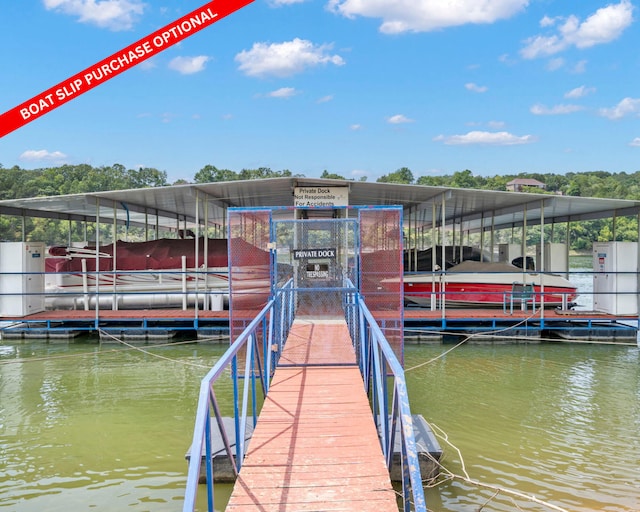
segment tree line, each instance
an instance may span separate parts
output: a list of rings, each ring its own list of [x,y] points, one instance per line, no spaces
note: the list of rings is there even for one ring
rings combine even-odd
[[[467,169],[448,175],[425,175],[416,177],[408,167],[403,167],[377,178],[376,182],[474,189],[505,191],[510,180],[521,178],[535,179],[545,184],[545,190],[533,187],[527,188],[526,192],[586,197],[640,200],[640,170],[634,173],[597,171],[577,173],[523,173],[488,176],[477,176]],[[23,169],[18,166],[4,168],[0,163],[0,200],[115,190],[155,187],[190,183],[183,179],[169,184],[166,171],[145,167],[129,169],[120,164],[96,167],[87,164],[67,165],[31,170]],[[593,241],[638,240],[637,218],[617,218],[615,228],[610,219],[572,223],[570,237],[571,247],[576,250],[589,250]],[[213,166],[208,164],[194,174],[192,183],[201,183],[286,177],[305,177],[287,170],[275,171],[267,167],[237,171]],[[53,243],[63,228],[48,228],[44,219],[34,219],[27,227],[33,240],[38,239]],[[21,226],[19,220],[5,217],[0,219],[0,240],[12,240],[20,236]],[[350,181],[342,175],[325,170],[319,177]],[[535,243],[536,234],[532,229],[526,244]],[[558,227],[556,236],[564,236],[563,227]]]

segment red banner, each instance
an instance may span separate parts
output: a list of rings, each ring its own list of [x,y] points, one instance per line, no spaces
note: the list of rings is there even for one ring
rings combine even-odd
[[[213,0],[179,19],[64,81],[10,110],[0,116],[0,138],[106,81],[203,29],[255,0]]]

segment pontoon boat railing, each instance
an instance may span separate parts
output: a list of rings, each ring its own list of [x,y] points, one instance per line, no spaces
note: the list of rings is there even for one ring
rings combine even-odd
[[[228,457],[236,474],[240,469],[245,453],[245,436],[247,421],[252,421],[255,426],[259,412],[257,407],[256,390],[256,377],[260,381],[263,398],[267,394],[271,377],[294,316],[292,281],[284,285],[238,337],[221,358],[202,380],[197,407],[193,438],[191,448],[183,510],[190,512],[195,510],[202,456],[204,447],[206,475],[208,511],[213,512],[214,508],[213,501],[214,496],[212,454],[212,419],[215,419]],[[231,368],[234,384],[234,411],[236,448],[234,454],[224,425],[214,390],[214,383]],[[238,354],[244,348],[244,372],[238,370]],[[238,380],[243,380],[242,398],[239,397]],[[259,350],[259,340],[262,340],[263,354]]]

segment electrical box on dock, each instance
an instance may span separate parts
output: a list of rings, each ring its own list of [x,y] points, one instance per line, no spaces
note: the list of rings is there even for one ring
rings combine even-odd
[[[513,260],[522,256],[522,248],[521,244],[504,243],[502,244],[498,244],[498,261],[503,262],[512,263]]]
[[[602,243],[594,243],[593,248],[593,295],[594,310],[615,315],[638,315],[638,244],[634,242],[604,242]]]
[[[548,242],[544,244],[544,252],[543,254],[541,244],[537,244],[536,249],[536,269],[541,272],[550,273],[566,273],[568,270],[568,260],[567,245],[563,243],[550,243]]]
[[[44,274],[45,244],[41,242],[1,242],[0,247],[0,317],[20,317],[45,310],[44,283]]]

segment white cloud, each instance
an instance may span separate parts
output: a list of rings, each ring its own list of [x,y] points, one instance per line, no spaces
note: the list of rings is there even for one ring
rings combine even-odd
[[[397,114],[387,118],[387,122],[391,124],[401,124],[414,122],[413,120],[401,114]]]
[[[546,56],[554,54],[564,50],[567,46],[566,42],[561,39],[558,36],[554,35],[549,37],[541,36],[536,36],[529,38],[525,41],[526,45],[520,52],[522,57],[526,59],[533,59],[542,56]]]
[[[315,45],[310,41],[296,38],[287,42],[270,44],[264,43],[255,43],[250,50],[245,50],[236,55],[235,60],[240,64],[238,68],[247,75],[260,77],[271,75],[281,77],[287,77],[303,71],[307,68],[325,64],[344,65],[344,60],[338,55],[330,55],[331,45]]]
[[[146,5],[140,0],[43,0],[46,10],[55,10],[69,15],[77,16],[80,22],[92,24],[115,31],[131,29],[135,23],[143,13]]]
[[[629,144],[630,146],[635,147],[640,147],[640,137],[635,137]]]
[[[172,59],[169,63],[168,67],[173,70],[177,71],[182,74],[192,74],[200,72],[205,69],[205,64],[211,59],[207,56],[186,57],[180,56]]]
[[[633,98],[627,97],[620,101],[616,106],[609,108],[602,108],[598,111],[600,115],[609,119],[614,120],[620,119],[629,115],[633,115],[640,116],[640,98]]]
[[[584,107],[579,105],[565,104],[556,105],[552,107],[548,107],[544,105],[540,104],[536,104],[530,108],[530,112],[536,115],[561,115],[573,113],[579,111],[584,110]]]
[[[350,130],[354,131],[358,131],[362,129],[362,125],[357,123],[355,124],[350,125]]]
[[[581,22],[577,16],[571,15],[563,19],[551,19],[546,16],[541,22],[541,26],[545,28],[553,26],[557,29],[557,33],[549,35],[539,35],[528,38],[525,42],[525,46],[521,51],[521,55],[526,59],[531,59],[553,55],[573,46],[580,49],[610,42],[619,37],[633,22],[633,6],[629,0],[623,0],[616,4],[608,5],[599,9],[585,20]]]
[[[43,150],[27,150],[22,153],[19,157],[20,160],[29,161],[61,161],[66,159],[67,155],[59,151],[55,151],[51,152],[47,150],[41,149]]]
[[[609,42],[619,37],[625,29],[629,27],[633,21],[633,6],[629,0],[624,0],[617,4],[607,6],[599,9],[582,23],[578,23],[577,18],[571,16],[567,23],[562,27],[564,37],[578,48],[585,48]]]
[[[556,22],[558,18],[552,18],[545,15],[540,21],[540,26],[544,28],[551,26],[553,26]]]
[[[268,97],[277,98],[289,98],[299,93],[295,88],[289,87],[284,87],[273,91],[267,94]]]
[[[467,24],[487,24],[508,18],[524,10],[529,5],[529,0],[420,0],[329,0],[328,9],[349,18],[360,16],[382,19],[380,31],[389,34],[408,32],[423,32]]]
[[[497,129],[504,128],[505,124],[505,122],[503,121],[490,121],[487,123],[489,127],[493,129]]]
[[[562,68],[565,64],[565,60],[563,58],[559,57],[558,58],[554,58],[549,60],[547,64],[547,69],[550,71],[555,71]]]
[[[505,131],[498,132],[476,131],[471,131],[466,134],[460,135],[453,135],[449,136],[439,135],[432,140],[442,142],[447,145],[484,145],[503,146],[527,144],[535,142],[536,138],[531,135],[517,136]]]
[[[332,101],[334,98],[334,96],[332,95],[327,95],[322,97],[317,100],[317,103],[324,103]]]
[[[581,74],[585,72],[586,70],[586,66],[587,62],[586,60],[582,60],[577,63],[576,64],[573,69],[572,72],[576,74]]]
[[[474,83],[466,83],[465,86],[466,89],[473,92],[482,93],[486,92],[489,88],[485,86],[480,86]]]
[[[596,91],[596,87],[586,87],[584,85],[573,89],[564,94],[564,98],[571,99],[581,98],[593,93]]]

